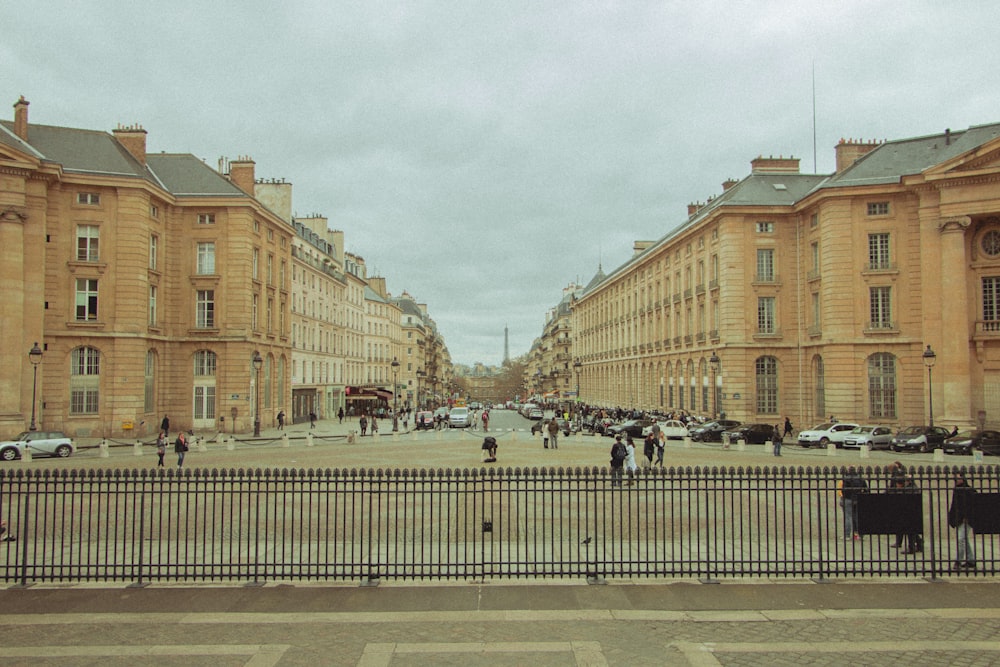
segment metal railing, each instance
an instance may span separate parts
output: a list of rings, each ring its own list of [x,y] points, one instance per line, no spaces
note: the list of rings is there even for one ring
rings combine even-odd
[[[916,493],[888,494],[888,471],[876,467],[862,470],[871,492],[859,499],[858,540],[846,532],[837,489],[843,470],[836,468],[656,468],[625,477],[620,487],[607,468],[428,470],[165,470],[0,470],[0,514],[16,540],[0,542],[0,572],[5,582],[26,585],[37,582],[283,581],[287,580],[472,579],[558,577],[614,578],[859,577],[877,576],[936,577],[950,571],[957,556],[954,530],[947,524],[955,468],[936,466],[912,470]],[[962,575],[997,574],[1000,509],[1000,468],[980,465],[966,471],[980,507],[973,524],[977,570],[960,569]],[[904,533],[921,535],[923,551],[909,555],[891,547]]]

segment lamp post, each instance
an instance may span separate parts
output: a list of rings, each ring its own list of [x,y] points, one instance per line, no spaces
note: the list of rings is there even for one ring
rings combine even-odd
[[[430,402],[436,407],[437,401],[436,386],[438,379],[436,375],[432,375],[431,378],[430,398]]]
[[[259,409],[260,405],[259,392],[259,378],[260,370],[263,364],[263,359],[259,352],[255,351],[253,356],[252,363],[255,373],[255,404],[254,427],[254,437],[260,437],[260,418]]]
[[[29,429],[31,431],[37,431],[36,418],[36,401],[37,379],[37,369],[42,359],[42,351],[39,347],[36,341],[28,354],[30,362],[33,368],[33,381],[32,400],[31,419]]]
[[[393,409],[393,432],[398,432],[398,371],[400,364],[395,357],[391,363],[393,375],[393,396],[394,400]]]
[[[426,374],[422,369],[418,369],[415,373],[417,379],[416,402],[417,403],[416,408],[419,411],[421,407],[421,385],[420,387],[421,380]]]
[[[573,366],[576,374],[576,402],[580,403],[581,399],[580,394],[580,376],[582,365],[578,357],[574,362]]]
[[[927,367],[928,375],[929,416],[929,426],[934,427],[933,399],[932,374],[932,369],[936,361],[936,355],[929,343],[922,355],[923,363]]]
[[[709,360],[710,365],[713,371],[713,379],[715,411],[721,419],[721,417],[719,383],[719,376],[721,361],[719,357],[713,352]]]

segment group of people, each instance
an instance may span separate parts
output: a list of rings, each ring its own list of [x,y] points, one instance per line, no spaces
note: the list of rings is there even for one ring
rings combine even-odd
[[[160,425],[160,431],[156,441],[156,451],[158,458],[157,467],[164,468],[164,457],[166,453],[169,440],[170,423],[168,415],[164,415]],[[174,442],[174,453],[178,456],[176,468],[182,468],[186,454],[189,450],[189,446],[187,435],[184,431],[179,431],[177,437]]]
[[[627,471],[630,478],[627,484],[632,485],[633,481],[632,477],[638,472],[638,465],[636,460],[634,439],[629,435],[616,434],[610,453],[610,464],[612,476],[612,486],[622,486],[624,476]],[[646,467],[651,468],[655,466],[663,467],[665,448],[665,439],[663,433],[655,425],[650,433],[643,439],[644,449],[643,453],[646,460]]]
[[[956,559],[952,566],[954,570],[976,570],[973,523],[976,491],[971,485],[963,472],[957,470],[954,474],[954,484],[947,514],[948,526],[956,530]],[[840,503],[844,517],[844,541],[860,540],[859,496],[869,493],[869,486],[855,466],[849,466],[843,476],[839,486]],[[896,460],[889,468],[890,476],[887,493],[919,494],[919,488],[912,474],[907,473],[904,465]],[[917,554],[923,551],[923,535],[912,530],[896,533],[894,543],[889,546],[895,549],[900,549],[903,554]]]

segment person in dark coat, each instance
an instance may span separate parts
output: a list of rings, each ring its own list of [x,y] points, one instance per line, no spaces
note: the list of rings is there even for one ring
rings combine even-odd
[[[657,435],[652,432],[644,439],[644,455],[647,462],[645,466],[651,468],[653,464],[653,459],[656,448],[656,441]]]
[[[779,457],[781,456],[782,436],[778,425],[774,426],[772,438],[773,455]]]
[[[625,461],[628,455],[627,450],[621,438],[621,435],[616,435],[615,440],[610,452],[610,464],[612,479],[611,485],[622,487],[623,475]]]
[[[163,431],[166,437],[169,437],[169,432],[170,422],[168,417],[166,413],[161,421],[160,430]]]
[[[786,417],[784,423],[783,437],[787,437],[793,433],[793,429],[792,424],[789,417]]]
[[[177,468],[181,468],[185,459],[185,455],[189,449],[186,436],[184,432],[180,431],[173,448],[178,456]]]
[[[841,486],[841,503],[844,513],[844,540],[857,540],[861,538],[858,532],[858,515],[856,503],[857,496],[868,492],[868,485],[860,475],[854,465],[848,467],[842,479]]]
[[[956,560],[953,565],[953,570],[976,569],[974,546],[974,535],[972,526],[974,495],[976,491],[967,481],[963,473],[955,472],[955,484],[948,512],[948,520],[949,526],[956,529]]]
[[[918,493],[919,490],[913,477],[905,473],[905,468],[901,462],[897,461],[891,465],[890,474],[889,493]],[[909,554],[915,554],[923,551],[923,540],[921,535],[916,533],[907,533],[905,537],[905,549],[900,553]],[[904,545],[904,533],[897,533],[895,541],[892,547],[898,549]]]

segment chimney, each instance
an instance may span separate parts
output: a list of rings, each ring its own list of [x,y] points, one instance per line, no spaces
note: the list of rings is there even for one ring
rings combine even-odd
[[[146,166],[146,143],[147,133],[139,124],[129,126],[119,126],[113,130],[113,134],[116,140],[142,165]]]
[[[869,142],[851,139],[847,140],[842,138],[835,148],[836,152],[836,173],[840,173],[849,168],[859,159],[879,146],[880,142],[874,140]]]
[[[242,156],[229,163],[230,170],[229,173],[229,178],[232,183],[248,194],[253,195],[255,190],[255,162],[248,156]]]
[[[17,102],[13,105],[15,110],[15,114],[14,133],[23,141],[28,142],[28,107],[29,103],[22,94]]]
[[[722,183],[723,192],[727,191],[737,184],[739,181],[735,179],[730,178]]]
[[[655,243],[652,241],[646,241],[636,240],[633,247],[634,255],[632,256],[637,256],[653,245]]]
[[[698,203],[689,203],[687,207],[688,215],[689,218],[693,216],[702,208],[702,204]]]
[[[752,173],[791,173],[795,174],[799,173],[799,159],[792,157],[784,158],[780,155],[778,159],[771,156],[765,158],[759,156],[751,161]]]

